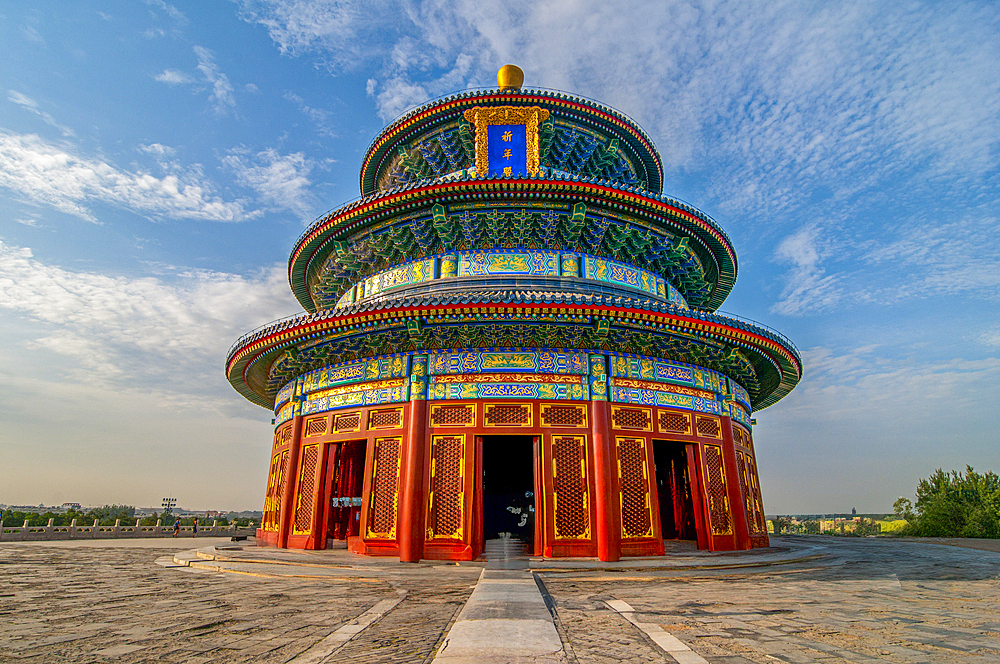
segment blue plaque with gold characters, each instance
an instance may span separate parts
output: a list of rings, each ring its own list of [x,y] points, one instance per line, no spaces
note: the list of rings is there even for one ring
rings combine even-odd
[[[475,107],[464,112],[464,117],[475,126],[475,173],[481,176],[496,177],[538,175],[540,162],[539,141],[539,124],[549,118],[549,110],[538,107],[497,106],[493,107]]]
[[[527,127],[523,124],[499,124],[487,126],[488,140],[488,171],[491,176],[522,176],[527,175]]]

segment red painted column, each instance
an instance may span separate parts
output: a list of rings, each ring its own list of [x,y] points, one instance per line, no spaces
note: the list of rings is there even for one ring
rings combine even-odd
[[[734,443],[731,418],[723,415],[722,420],[723,446],[723,455],[726,468],[725,479],[728,497],[732,514],[736,548],[744,550],[752,548],[749,525],[746,510],[746,504],[740,487],[739,468]]]
[[[294,501],[296,486],[298,479],[298,471],[303,423],[303,418],[300,413],[300,404],[296,404],[295,409],[296,414],[293,418],[291,439],[289,445],[287,467],[284,485],[281,498],[277,544],[277,548],[287,548],[287,542],[292,530],[292,522],[294,514]]]
[[[397,540],[400,562],[419,562],[424,553],[425,521],[424,480],[426,474],[426,436],[427,356],[419,355],[411,357],[410,378],[410,400],[408,424],[402,449],[401,473],[397,511]]]
[[[403,562],[419,562],[423,555],[424,548],[425,512],[423,499],[425,470],[426,424],[426,401],[422,400],[410,401],[408,426],[404,443],[398,510],[398,538],[399,560]]]
[[[618,561],[621,555],[621,521],[619,499],[619,484],[617,476],[615,450],[610,428],[609,406],[607,401],[591,401],[591,411],[594,458],[596,533],[598,556],[599,560],[611,562]]]
[[[595,492],[594,501],[596,515],[595,534],[599,561],[617,562],[621,556],[621,520],[619,496],[620,492],[617,469],[616,447],[611,433],[608,385],[608,358],[602,354],[589,355],[589,372],[591,429],[593,448]]]

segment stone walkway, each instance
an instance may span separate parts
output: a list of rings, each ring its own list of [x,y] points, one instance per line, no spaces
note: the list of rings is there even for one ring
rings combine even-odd
[[[782,537],[773,551],[709,555],[679,546],[670,557],[610,565],[589,561],[530,561],[531,572],[512,570],[496,574],[540,579],[539,590],[562,646],[557,659],[570,663],[711,662],[933,662],[1000,662],[1000,553],[911,541],[818,537]],[[116,542],[108,546],[38,543],[0,543],[0,661],[62,662],[143,661],[188,662],[430,662],[440,651],[464,607],[483,573],[484,563],[402,565],[391,559],[358,558],[345,552],[282,552],[251,547],[227,551],[185,556],[201,568],[167,568],[154,562],[173,562],[178,549]],[[484,587],[483,598],[493,602],[499,595]],[[495,644],[514,643],[509,634]],[[168,547],[192,545],[170,540]]]

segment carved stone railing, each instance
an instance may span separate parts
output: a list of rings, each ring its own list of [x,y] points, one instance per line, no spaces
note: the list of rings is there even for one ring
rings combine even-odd
[[[91,539],[114,539],[171,537],[174,531],[172,525],[163,526],[160,520],[153,526],[142,526],[140,520],[136,520],[135,525],[122,525],[118,519],[113,526],[102,526],[95,520],[92,525],[78,526],[76,518],[67,526],[54,526],[54,519],[49,519],[47,526],[30,526],[27,520],[20,526],[0,526],[0,541],[37,541]],[[220,525],[214,520],[211,525],[199,525],[197,536],[253,536],[256,531],[256,526],[239,527],[234,524]],[[181,526],[179,536],[194,537],[193,526]]]

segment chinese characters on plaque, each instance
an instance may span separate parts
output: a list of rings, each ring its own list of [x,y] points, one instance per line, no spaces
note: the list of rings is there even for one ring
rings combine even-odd
[[[527,163],[527,129],[525,124],[498,124],[487,126],[488,140],[488,168],[490,175],[499,176],[524,176],[528,174]]]

